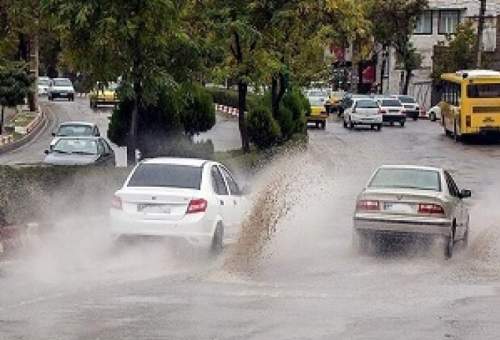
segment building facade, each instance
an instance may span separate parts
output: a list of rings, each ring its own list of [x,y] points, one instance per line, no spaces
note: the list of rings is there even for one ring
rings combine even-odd
[[[414,33],[411,39],[417,51],[423,57],[421,68],[414,71],[410,84],[409,93],[415,97],[423,106],[427,108],[434,104],[431,99],[432,95],[431,76],[432,71],[434,47],[440,42],[446,41],[446,35],[454,33],[458,24],[469,20],[476,24],[480,11],[480,0],[429,0],[429,8],[418,18]],[[492,68],[500,69],[500,0],[487,0],[483,38],[483,46],[485,53],[492,62]],[[377,81],[380,85],[380,76],[381,63],[385,62],[385,71],[383,82],[383,93],[401,93],[404,73],[399,67],[394,51],[389,51],[388,56],[384,58],[378,57],[379,62],[377,76]]]

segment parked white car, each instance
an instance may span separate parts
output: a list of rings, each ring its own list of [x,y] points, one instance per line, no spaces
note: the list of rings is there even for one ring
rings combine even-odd
[[[427,115],[430,121],[435,121],[439,120],[440,121],[442,116],[441,113],[441,108],[437,105],[429,109]]]
[[[48,91],[50,83],[50,78],[41,76],[42,77],[38,77],[37,85],[38,93],[39,96],[43,96],[48,95]]]
[[[95,123],[74,121],[70,121],[68,122],[64,122],[59,125],[56,131],[52,133],[53,138],[50,144],[50,151],[53,147],[61,137],[99,137],[100,133],[99,129]]]
[[[173,158],[156,158],[142,161],[134,168],[122,187],[114,195],[110,211],[111,223],[111,232],[114,237],[148,236],[183,239],[194,245],[208,245],[213,253],[222,251],[225,235],[233,239],[238,233],[246,207],[246,200],[232,174],[226,167],[219,163],[206,160]]]
[[[467,246],[469,231],[469,212],[464,200],[472,195],[470,190],[460,190],[449,172],[440,168],[406,165],[395,165],[393,166],[383,166],[376,170],[357,199],[356,207],[353,219],[354,223],[354,246],[362,252],[369,251],[375,242],[385,237],[398,238],[406,238],[427,237],[444,239],[444,254],[448,259],[452,256],[455,243],[461,241]]]
[[[416,121],[425,111],[423,113],[420,106],[417,102],[412,96],[404,95],[396,95],[398,96],[394,96],[399,99],[402,103],[404,107],[406,116],[407,118],[411,118]]]
[[[61,98],[68,99],[68,101],[74,101],[74,97],[75,91],[72,83],[70,79],[66,78],[55,78],[51,80],[50,85],[48,91],[48,99],[51,101],[57,98]]]
[[[383,122],[383,117],[380,106],[374,99],[368,98],[353,98],[350,102],[350,106],[345,109],[344,114],[344,127],[352,129],[358,126],[370,126],[372,129],[375,128],[379,131],[381,130]]]

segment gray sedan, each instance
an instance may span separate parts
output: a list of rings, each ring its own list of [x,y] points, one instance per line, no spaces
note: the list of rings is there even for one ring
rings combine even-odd
[[[106,140],[101,137],[60,137],[51,150],[45,150],[46,156],[43,162],[46,164],[55,165],[92,165],[115,166],[115,155],[112,149]]]
[[[454,242],[461,241],[467,244],[469,232],[469,212],[463,200],[471,196],[471,190],[459,190],[452,176],[446,171],[439,168],[412,166],[382,166],[374,172],[368,183],[358,197],[354,217],[354,246],[361,251],[367,251],[373,244],[373,240],[385,235],[406,237],[411,236],[428,236],[437,237],[445,240],[444,252],[447,259],[453,255]]]

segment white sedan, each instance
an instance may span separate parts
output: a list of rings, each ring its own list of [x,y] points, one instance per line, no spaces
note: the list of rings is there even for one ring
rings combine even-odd
[[[427,115],[430,121],[434,121],[441,120],[441,108],[437,105],[429,109],[429,110],[427,113]]]
[[[149,236],[184,239],[192,244],[209,246],[212,252],[218,253],[223,249],[224,236],[235,237],[239,230],[246,206],[246,200],[230,171],[224,165],[211,161],[196,159],[165,158],[143,160],[134,168],[122,187],[115,193],[110,211],[112,233],[115,237],[126,236]]]

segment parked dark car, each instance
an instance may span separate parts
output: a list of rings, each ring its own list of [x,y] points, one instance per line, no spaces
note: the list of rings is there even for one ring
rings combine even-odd
[[[90,165],[111,166],[115,166],[115,154],[107,141],[101,137],[60,137],[51,150],[45,150],[46,156],[43,162],[46,164],[55,165]]]

